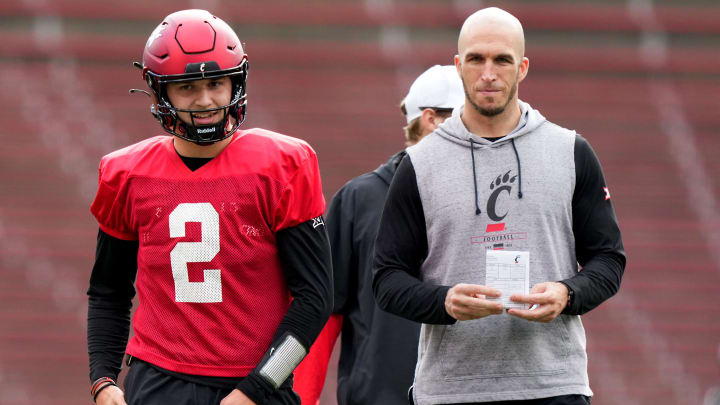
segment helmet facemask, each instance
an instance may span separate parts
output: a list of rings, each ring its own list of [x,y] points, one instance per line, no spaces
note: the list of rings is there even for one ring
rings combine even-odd
[[[175,75],[157,75],[150,71],[145,72],[146,81],[156,97],[157,104],[151,105],[151,112],[159,121],[166,132],[185,140],[201,145],[209,145],[232,136],[245,119],[247,100],[246,87],[248,68],[248,63],[246,57],[239,66],[231,69],[221,70],[213,70],[218,65],[212,62],[194,64],[200,71]],[[222,78],[227,76],[231,78],[231,101],[226,105],[209,109],[199,110],[180,109],[173,106],[167,95],[167,84],[197,80]],[[194,124],[193,114],[210,112],[223,111],[223,118],[215,124],[205,125]],[[179,118],[178,112],[188,113],[191,122],[186,122]],[[204,69],[207,64],[208,70]]]

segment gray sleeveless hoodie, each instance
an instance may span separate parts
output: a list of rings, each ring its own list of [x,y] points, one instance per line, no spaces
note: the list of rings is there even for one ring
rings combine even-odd
[[[578,271],[572,225],[572,200],[575,183],[574,145],[576,133],[551,123],[526,103],[520,102],[522,117],[517,128],[501,140],[492,142],[470,133],[460,119],[461,107],[433,133],[416,145],[407,149],[415,171],[426,223],[428,254],[421,268],[422,281],[442,285],[454,285],[458,283],[484,284],[486,252],[491,249],[530,251],[530,284],[568,279]],[[592,395],[588,382],[585,332],[579,316],[561,315],[550,323],[537,323],[502,314],[469,321],[459,321],[452,325],[422,325],[414,385],[415,403],[419,405],[528,399],[573,394]]]

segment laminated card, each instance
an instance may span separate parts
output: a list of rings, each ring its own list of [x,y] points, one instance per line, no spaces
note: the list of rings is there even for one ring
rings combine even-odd
[[[516,303],[509,300],[510,296],[514,294],[529,294],[529,252],[523,251],[488,250],[486,258],[486,281],[485,285],[499,290],[503,293],[499,299],[492,298],[491,300],[497,301],[498,300],[502,303],[504,308],[514,308],[527,309],[527,305],[522,303]]]

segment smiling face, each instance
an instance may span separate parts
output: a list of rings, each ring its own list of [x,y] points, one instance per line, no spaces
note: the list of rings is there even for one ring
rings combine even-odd
[[[230,78],[226,76],[221,78],[205,79],[184,82],[170,83],[167,86],[167,95],[172,105],[179,110],[193,110],[200,111],[223,107],[230,103],[232,91],[232,83]],[[220,109],[215,111],[201,112],[177,112],[179,118],[188,125],[199,126],[213,125],[221,121],[227,113],[227,109]]]
[[[466,20],[461,31],[458,43],[458,54],[455,58],[455,63],[463,83],[467,104],[483,116],[492,117],[502,114],[510,106],[516,106],[518,83],[525,78],[530,61],[524,57],[524,35],[519,21],[509,14],[499,9],[484,9],[474,14]]]

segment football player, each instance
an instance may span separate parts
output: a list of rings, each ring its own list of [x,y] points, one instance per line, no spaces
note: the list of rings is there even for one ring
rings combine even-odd
[[[99,189],[90,209],[99,223],[95,263],[90,277],[88,315],[88,344],[92,398],[99,404],[300,404],[292,388],[292,371],[305,355],[330,315],[332,304],[330,251],[322,214],[325,208],[316,154],[305,141],[261,129],[238,130],[245,118],[248,59],[235,32],[224,21],[204,10],[185,10],[168,15],[149,37],[143,53],[142,74],[152,98],[151,112],[169,135],[152,137],[103,157],[99,167]],[[122,391],[116,382],[124,355],[129,368]],[[128,343],[131,304],[136,291],[139,299],[132,321],[133,335]]]

